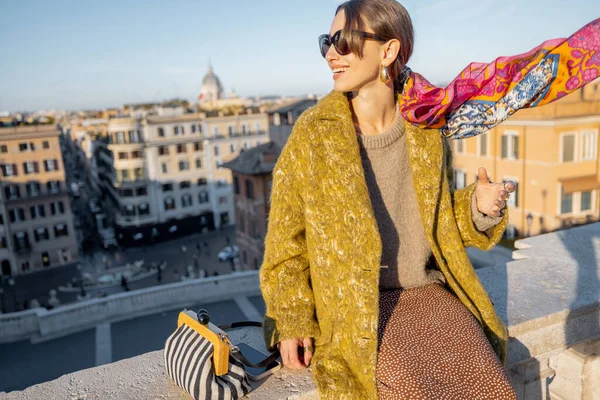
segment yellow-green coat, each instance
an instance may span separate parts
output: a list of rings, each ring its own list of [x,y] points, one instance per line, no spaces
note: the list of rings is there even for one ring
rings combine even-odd
[[[365,179],[355,130],[346,96],[335,90],[299,118],[273,172],[273,182],[264,260],[260,273],[261,288],[266,305],[265,338],[270,349],[283,338],[315,337],[315,352],[311,364],[321,399],[377,399],[376,380],[378,309],[381,242]],[[437,130],[421,129],[406,123],[406,140],[421,217],[429,244],[439,267],[445,276],[449,287],[481,323],[490,342],[501,360],[505,361],[507,332],[498,317],[465,252],[465,246],[474,246],[484,250],[490,249],[499,241],[506,226],[507,216],[488,235],[477,230],[472,222],[471,207],[474,184],[451,193],[449,182],[452,176],[451,155],[448,145]]]

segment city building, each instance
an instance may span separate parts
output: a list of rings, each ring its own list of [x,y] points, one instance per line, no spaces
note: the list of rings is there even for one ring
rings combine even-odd
[[[267,230],[267,219],[269,212],[273,168],[281,152],[281,147],[272,140],[266,143],[241,152],[239,156],[223,165],[232,171],[233,178],[236,224],[236,243],[239,248],[241,264],[244,270],[253,269],[258,269],[262,263],[264,251],[264,241]]]
[[[108,138],[108,148],[114,156],[115,180],[114,184],[119,204],[119,212],[116,218],[117,236],[121,244],[128,245],[145,244],[176,236],[214,229],[234,222],[234,210],[231,171],[222,168],[222,164],[237,155],[241,149],[259,145],[268,140],[268,116],[256,109],[248,108],[244,112],[226,113],[218,110],[207,113],[188,113],[171,116],[150,116],[144,119],[124,118],[114,118],[109,121],[107,132]]]
[[[600,176],[598,132],[600,128],[600,80],[560,100],[542,107],[522,110],[496,128],[474,138],[450,141],[453,149],[456,184],[460,187],[476,182],[478,167],[485,167],[492,181],[514,180],[517,184],[517,191],[509,200],[509,225],[506,236],[520,237],[542,233],[570,226],[599,220],[600,212],[598,193],[600,185]]]
[[[236,95],[234,90],[231,89],[226,99],[224,96],[224,89],[219,77],[215,74],[211,65],[210,64],[208,70],[203,78],[200,93],[198,97],[198,105],[200,109],[205,111],[222,110],[228,108],[234,110],[250,106],[252,104],[252,100],[242,98]]]
[[[297,118],[307,109],[311,107],[317,103],[317,100],[313,98],[305,98],[268,111],[270,128],[270,134],[271,140],[277,143],[281,147],[283,147],[287,141]]]
[[[58,267],[78,260],[78,249],[65,178],[65,174],[59,138],[60,132],[52,125],[31,126],[4,128],[0,128],[0,189],[2,193],[0,203],[0,240],[2,244],[0,252],[0,272],[4,275],[17,275],[46,268]]]

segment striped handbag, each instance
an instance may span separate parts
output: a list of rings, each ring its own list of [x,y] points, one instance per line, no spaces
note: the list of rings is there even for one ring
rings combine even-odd
[[[196,400],[205,400],[212,399],[219,400],[240,399],[249,393],[251,389],[244,365],[259,368],[272,363],[280,354],[275,353],[260,363],[255,365],[249,362],[229,341],[225,329],[249,326],[261,327],[261,322],[246,321],[218,327],[210,323],[208,314],[205,310],[201,310],[197,313],[184,309],[178,316],[178,328],[166,341],[164,352],[164,360],[167,373],[177,385],[181,387]]]

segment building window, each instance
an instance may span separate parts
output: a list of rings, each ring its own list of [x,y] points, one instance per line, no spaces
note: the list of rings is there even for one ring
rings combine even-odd
[[[134,216],[136,215],[135,206],[132,204],[125,204],[121,209],[121,215],[126,216]]]
[[[21,152],[28,151],[35,151],[35,144],[31,142],[27,143],[20,143],[19,145],[19,149]]]
[[[66,224],[58,224],[54,226],[54,234],[55,238],[57,238],[63,236],[67,236],[68,234],[68,232]]]
[[[218,179],[216,182],[216,184],[217,188],[221,188],[227,186],[227,181],[226,181],[223,179]]]
[[[199,203],[204,204],[202,203],[207,203],[209,200],[209,196],[207,191],[201,191],[199,194]]]
[[[5,249],[7,248],[7,244],[6,239],[4,236],[0,236],[0,249]]]
[[[134,171],[134,176],[136,180],[140,180],[144,179],[144,169],[142,168],[135,168]]]
[[[191,127],[191,133],[193,134],[197,132],[197,126],[196,124],[192,124]]]
[[[198,186],[202,186],[207,184],[207,182],[206,178],[200,177],[202,178],[198,178],[197,183]]]
[[[39,172],[39,163],[37,162],[24,162],[23,165],[24,173],[27,174],[31,174]]]
[[[129,158],[129,154],[126,152],[119,152],[118,155],[118,159],[121,160],[127,159]]]
[[[572,193],[565,193],[564,188],[561,187],[561,214],[567,214],[572,212],[573,201],[573,197]]]
[[[177,153],[185,153],[187,152],[187,148],[186,144],[178,144],[177,147]]]
[[[174,126],[173,131],[174,135],[179,135],[180,132],[179,127],[180,126]]]
[[[274,115],[273,113],[273,124],[276,126],[280,126],[281,124],[281,118],[279,113],[275,113]]]
[[[501,158],[511,160],[518,160],[518,145],[519,141],[518,132],[514,131],[505,131],[501,139]]]
[[[459,140],[455,140],[455,150],[456,154],[464,154],[465,152],[465,144],[464,140],[460,139]]]
[[[179,171],[186,171],[190,169],[189,161],[179,161]]]
[[[519,192],[519,185],[518,181],[514,178],[504,178],[504,183],[508,182],[509,180],[513,182],[515,185],[515,192],[511,193],[507,202],[507,207],[518,208],[519,206],[518,200]]]
[[[586,192],[581,192],[581,198],[580,211],[583,211],[582,212],[591,210],[592,206],[592,191],[584,191]]]
[[[169,150],[168,146],[160,146],[159,145],[158,150],[159,155],[167,155],[169,154]]]
[[[44,241],[45,240],[49,240],[49,233],[47,228],[43,227],[35,229],[34,234],[34,238],[36,242]]]
[[[42,144],[43,149],[49,149],[50,145],[49,147],[49,142],[47,141],[43,141]]]
[[[596,131],[586,131],[582,133],[582,160],[591,160],[595,159],[596,155]]]
[[[162,184],[162,191],[164,192],[168,192],[173,190],[173,185],[172,183]]]
[[[140,139],[138,134],[137,131],[131,130],[132,131],[128,131],[129,141],[129,143],[138,143],[140,142],[139,138]]]
[[[219,146],[214,146],[214,155],[217,156],[219,155]]]
[[[217,137],[219,135],[219,131],[218,126],[213,126],[213,133],[214,137]]]
[[[230,153],[234,153],[235,151],[235,146],[232,142],[230,145]]]
[[[454,169],[454,189],[461,189],[465,187],[466,183],[466,173],[463,171]]]
[[[192,198],[191,194],[184,194],[182,197],[182,207],[188,207],[192,205]]]
[[[58,181],[48,181],[47,184],[47,189],[48,193],[58,193],[60,189],[60,182]]]
[[[255,127],[256,127],[256,131],[257,133],[261,131],[261,126],[259,122],[256,122]]]
[[[164,200],[164,204],[165,210],[171,210],[175,209],[175,202],[173,198],[172,197],[168,197]]]
[[[248,126],[246,124],[242,124],[242,134],[244,135],[248,133]]]
[[[116,133],[116,140],[117,144],[124,144],[125,142],[125,136],[124,132],[121,131]]]
[[[162,173],[164,174],[168,173],[168,168],[167,163],[162,163],[161,165],[162,169]]]
[[[227,196],[219,196],[219,201],[218,199],[219,204],[226,204],[227,202]]]
[[[52,171],[57,171],[58,169],[58,160],[54,159],[44,160],[44,165],[45,171],[49,172]]]
[[[250,179],[246,179],[245,183],[246,187],[245,186],[246,192],[246,197],[249,199],[254,199],[253,188],[253,183]]]
[[[487,132],[478,136],[478,144],[479,156],[482,157],[487,157],[488,155],[488,134]]]
[[[65,212],[64,205],[62,201],[58,201],[60,202],[54,202],[50,204],[50,207],[51,215],[64,214]]]
[[[130,197],[134,197],[134,194],[133,189],[120,189],[119,192],[119,196],[125,198]]]
[[[136,196],[143,196],[147,195],[147,188],[145,187],[139,187],[141,188],[137,188],[135,192],[136,194]]]
[[[39,196],[40,194],[40,184],[37,182],[30,182],[26,184],[26,189],[29,197]]]
[[[17,165],[15,164],[5,164],[1,166],[1,167],[3,174],[3,176],[7,177],[10,176],[16,176],[17,174]]]
[[[194,151],[202,151],[203,149],[202,142],[195,142],[194,145]]]
[[[190,181],[181,181],[180,184],[180,189],[185,189],[190,188],[191,184]]]
[[[132,154],[132,159],[138,159],[143,157],[141,151],[133,151]]]
[[[25,221],[25,213],[23,208],[14,208],[16,209],[9,210],[9,218],[11,223],[17,222],[21,222]]]
[[[7,199],[10,200],[18,199],[20,196],[20,188],[16,185],[12,185],[12,184],[5,187],[5,194]]]
[[[160,127],[157,130],[159,138],[160,137],[164,137],[165,135],[164,128]]]
[[[575,161],[575,141],[576,137],[575,134],[562,134],[561,137],[561,147],[562,151],[561,153],[562,159],[561,157],[561,162],[571,162]]]
[[[196,168],[199,169],[202,167],[201,159],[197,159],[195,160]]]
[[[120,170],[121,176],[121,180],[124,181],[128,181],[130,177],[129,174],[129,170]]]
[[[26,249],[30,248],[30,244],[27,232],[16,232],[14,235],[15,250],[19,250]]]
[[[41,218],[45,217],[45,210],[44,205],[40,204],[41,205],[37,205],[30,207],[30,210],[32,219]]]
[[[8,152],[7,147],[7,145],[0,145],[0,153],[6,153]]]
[[[147,202],[143,202],[138,205],[138,214],[141,215],[146,215],[150,214],[149,204]]]
[[[233,178],[234,184],[234,193],[239,195],[240,193],[240,189],[239,180],[238,176],[234,176],[234,180]]]

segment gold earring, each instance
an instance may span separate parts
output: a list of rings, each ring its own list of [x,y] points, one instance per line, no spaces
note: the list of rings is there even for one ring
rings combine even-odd
[[[384,83],[388,83],[390,80],[389,72],[387,66],[382,65],[380,71],[380,80]]]

